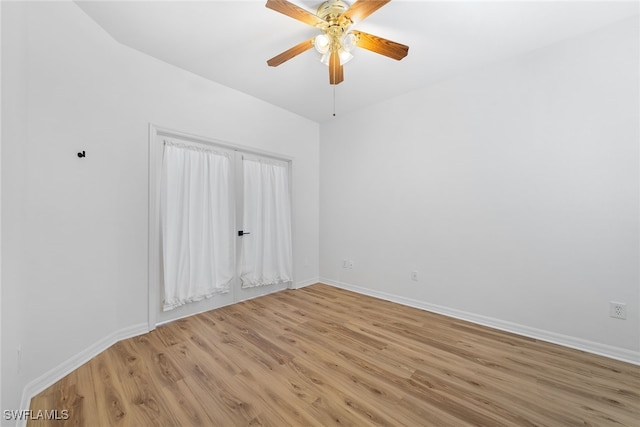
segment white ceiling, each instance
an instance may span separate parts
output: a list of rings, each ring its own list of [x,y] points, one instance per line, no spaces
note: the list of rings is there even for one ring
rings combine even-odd
[[[544,46],[638,14],[638,1],[454,1],[422,1],[394,0],[357,25],[356,28],[410,46],[409,55],[399,62],[359,48],[354,50],[354,59],[344,66],[345,81],[336,87],[335,109],[337,114],[354,110],[415,89],[452,74]],[[208,79],[251,95],[318,122],[330,120],[333,110],[333,87],[329,85],[327,67],[319,62],[319,54],[312,49],[275,68],[267,66],[266,60],[316,34],[317,30],[298,21],[266,8],[265,1],[76,1],[80,7],[119,42]],[[322,1],[290,0],[313,13]]]

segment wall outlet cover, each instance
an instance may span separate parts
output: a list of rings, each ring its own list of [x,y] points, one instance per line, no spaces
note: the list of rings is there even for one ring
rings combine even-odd
[[[627,315],[626,310],[626,304],[620,302],[610,301],[610,317],[615,318],[622,319],[626,319]]]

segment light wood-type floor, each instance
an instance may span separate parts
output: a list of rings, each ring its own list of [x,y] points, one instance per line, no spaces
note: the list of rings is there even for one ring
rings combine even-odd
[[[318,284],[299,290],[284,291],[173,322],[150,333],[118,343],[31,400],[31,410],[69,409],[69,420],[47,425],[116,426],[372,426],[640,426],[640,367],[577,351]],[[38,420],[30,426],[46,425]]]

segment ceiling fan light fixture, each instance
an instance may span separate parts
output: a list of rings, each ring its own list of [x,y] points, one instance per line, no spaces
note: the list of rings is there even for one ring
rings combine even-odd
[[[340,65],[344,65],[348,62],[354,57],[350,52],[346,50],[341,48],[338,52],[340,60]]]
[[[314,46],[317,51],[321,54],[325,55],[330,49],[331,45],[331,41],[329,37],[325,34],[320,34],[314,38]]]
[[[349,31],[343,38],[341,44],[344,50],[348,52],[349,52],[354,48],[357,46],[357,36]]]
[[[338,51],[338,53],[340,61],[340,65],[344,65],[351,60],[354,56],[349,52],[341,48]],[[331,52],[326,52],[328,53],[323,54],[320,60],[322,63],[328,66],[330,62]]]

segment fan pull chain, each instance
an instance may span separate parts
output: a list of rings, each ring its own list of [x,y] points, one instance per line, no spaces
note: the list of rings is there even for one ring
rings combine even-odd
[[[336,116],[335,109],[335,99],[336,89],[336,85],[333,85],[333,114],[334,118]]]

